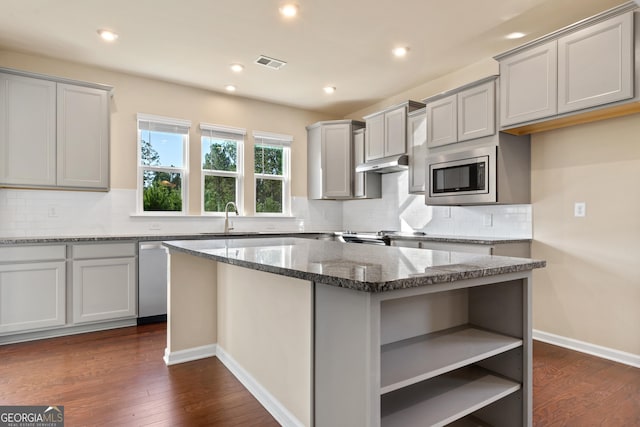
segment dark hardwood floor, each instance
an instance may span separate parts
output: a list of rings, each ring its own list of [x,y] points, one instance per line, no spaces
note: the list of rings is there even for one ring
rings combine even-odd
[[[166,324],[155,324],[12,345],[0,346],[0,405],[65,405],[66,426],[275,426],[279,425],[218,360],[213,358],[166,367],[162,359],[166,337]],[[623,427],[640,426],[640,369],[630,367],[540,342],[534,342],[534,426],[600,426]]]
[[[640,426],[640,369],[636,368],[544,343],[535,341],[533,355],[533,420],[536,427],[556,426],[579,427],[599,426],[614,427],[631,427]]]

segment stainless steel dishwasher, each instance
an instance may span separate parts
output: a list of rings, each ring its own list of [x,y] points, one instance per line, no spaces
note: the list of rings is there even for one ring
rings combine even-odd
[[[138,318],[137,323],[142,324],[158,322],[162,322],[167,320],[167,275],[168,251],[166,247],[162,246],[161,242],[145,242],[139,244],[138,310]]]

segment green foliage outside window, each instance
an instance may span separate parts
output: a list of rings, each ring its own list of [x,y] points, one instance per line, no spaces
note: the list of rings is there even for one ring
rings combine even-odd
[[[173,173],[143,170],[143,207],[144,211],[182,211],[182,178],[180,173]],[[156,166],[160,164],[160,157],[158,153],[148,141],[142,140],[141,149],[141,160],[143,165]]]
[[[205,175],[204,180],[204,210],[207,212],[223,212],[226,205],[229,201],[236,202],[236,177]],[[202,169],[205,170],[233,172],[237,171],[237,143],[234,141],[215,139],[207,139],[203,141],[203,148],[209,143],[209,149],[206,153],[203,149]]]
[[[278,179],[256,178],[256,212],[261,213],[283,213],[283,181]],[[282,177],[284,164],[283,159],[283,148],[266,145],[257,144],[254,151],[255,173],[259,175],[272,175]]]

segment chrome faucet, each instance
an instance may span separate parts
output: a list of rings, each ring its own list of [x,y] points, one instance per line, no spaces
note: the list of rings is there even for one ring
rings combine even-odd
[[[230,228],[229,226],[228,211],[230,206],[232,207],[235,212],[236,215],[239,215],[236,204],[232,201],[229,201],[225,206],[225,215],[224,232],[225,234],[229,233],[230,230],[233,230],[233,227]]]

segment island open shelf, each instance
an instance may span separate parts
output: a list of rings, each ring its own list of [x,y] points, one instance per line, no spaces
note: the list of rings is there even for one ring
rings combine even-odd
[[[519,383],[493,375],[487,371],[474,367],[466,367],[387,394],[382,399],[381,411],[382,417],[381,427],[445,426],[519,390],[521,386]]]
[[[514,338],[480,329],[467,325],[433,333],[388,344],[382,346],[381,355],[381,388],[380,393],[384,394],[437,376],[471,364],[518,347],[522,345],[522,339]]]

